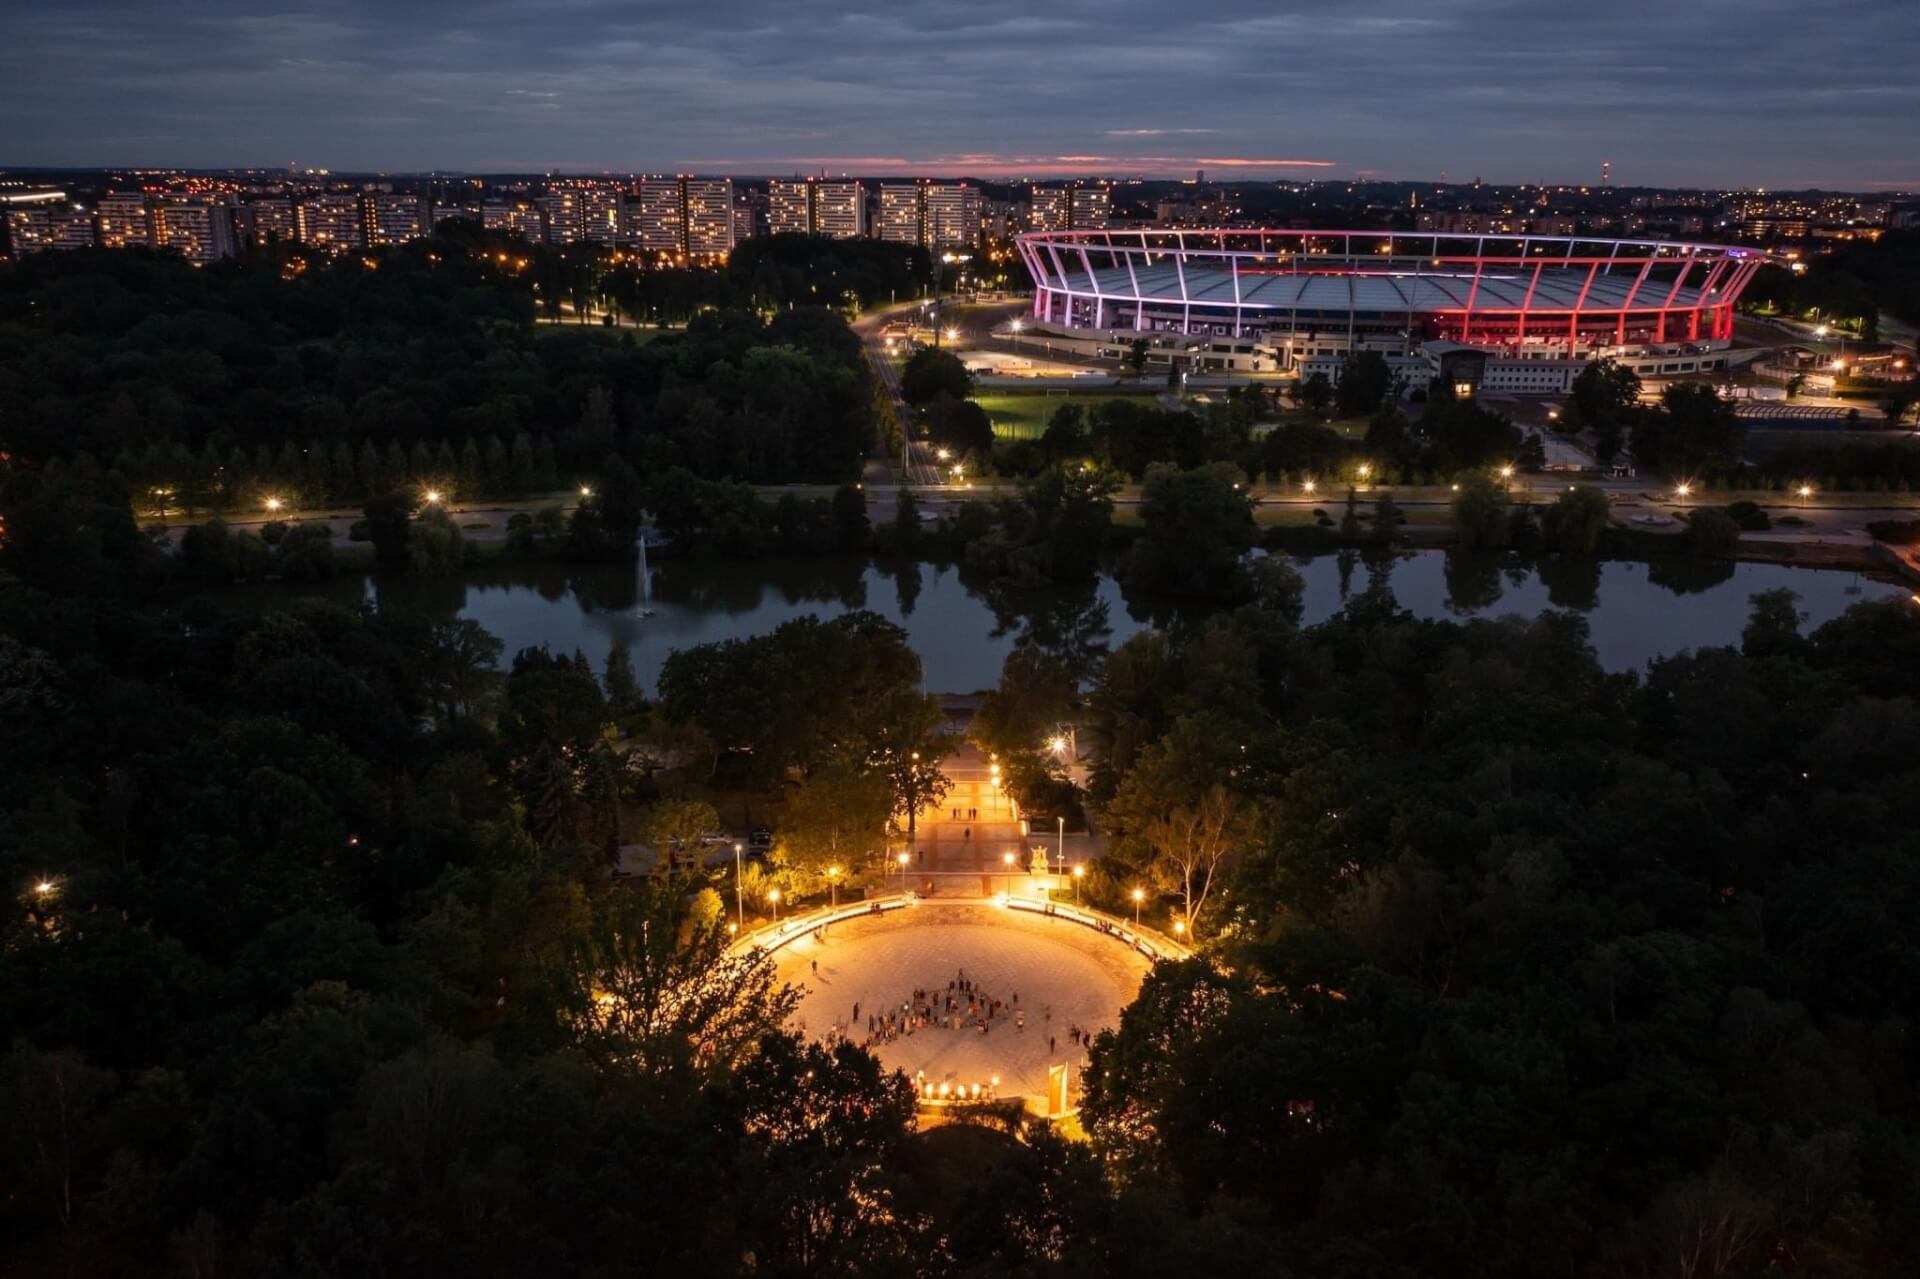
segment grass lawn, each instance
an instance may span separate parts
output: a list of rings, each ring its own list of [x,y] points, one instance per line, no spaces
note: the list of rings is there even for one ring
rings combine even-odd
[[[1762,456],[1798,448],[1826,448],[1847,445],[1917,447],[1915,436],[1908,431],[1851,431],[1839,429],[1809,430],[1758,428],[1748,428],[1742,449],[1749,454]]]
[[[1006,392],[978,393],[972,397],[987,413],[993,423],[996,438],[1004,440],[1039,439],[1053,414],[1065,405],[1076,404],[1086,408],[1108,400],[1135,398],[1157,394],[1164,387],[1155,387],[1148,391],[1114,389],[1080,392]]]

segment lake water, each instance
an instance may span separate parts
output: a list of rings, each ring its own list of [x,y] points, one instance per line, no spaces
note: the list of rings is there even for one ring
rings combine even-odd
[[[308,590],[344,601],[366,600],[473,618],[504,641],[506,655],[538,644],[585,652],[598,669],[614,642],[627,645],[637,674],[649,692],[668,653],[705,642],[763,633],[792,618],[868,608],[904,626],[923,661],[928,690],[960,693],[994,686],[1004,658],[1020,638],[1086,654],[1154,625],[1179,626],[1195,615],[1125,599],[1117,582],[1106,575],[1084,590],[1019,593],[951,566],[879,563],[856,557],[743,561],[675,560],[652,565],[652,616],[641,617],[638,576],[631,566],[539,563],[492,566],[450,580],[353,576]],[[1536,562],[1500,554],[1418,551],[1371,563],[1350,552],[1293,560],[1305,581],[1305,622],[1324,620],[1377,575],[1385,577],[1401,606],[1425,618],[1488,617],[1566,607],[1587,617],[1598,658],[1611,670],[1631,669],[1690,647],[1738,643],[1752,594],[1781,586],[1795,590],[1812,627],[1862,600],[1906,595],[1906,589],[1849,572],[1754,563],[1606,561],[1553,556]]]

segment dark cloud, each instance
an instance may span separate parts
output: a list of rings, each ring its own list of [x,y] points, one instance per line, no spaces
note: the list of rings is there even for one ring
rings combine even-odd
[[[1915,180],[1920,16],[1913,0],[1554,0],[1376,0],[1369,4],[1236,0],[1191,9],[1150,0],[940,0],[843,7],[783,0],[715,0],[697,5],[583,0],[316,0],[283,8],[208,0],[65,0],[10,7],[0,22],[0,164],[303,164],[347,169],[790,170],[1184,173],[1196,167],[1257,173],[1588,179],[1610,158],[1619,182],[1866,186]]]

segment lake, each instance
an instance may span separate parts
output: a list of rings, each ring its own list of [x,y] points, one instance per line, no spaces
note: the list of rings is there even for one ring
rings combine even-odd
[[[503,640],[506,654],[543,643],[559,651],[583,650],[598,669],[614,642],[627,645],[637,674],[649,692],[668,653],[710,641],[763,633],[792,618],[868,608],[905,627],[924,664],[927,689],[964,693],[996,684],[1003,658],[1021,637],[1086,652],[1154,625],[1178,626],[1198,615],[1164,605],[1130,604],[1111,575],[1082,590],[1015,591],[952,566],[875,562],[858,556],[741,561],[675,560],[652,564],[651,616],[641,616],[638,574],[631,565],[534,563],[488,566],[451,580],[354,574],[317,587],[250,588],[244,598],[263,602],[296,590],[349,602],[368,601],[472,618]],[[1385,578],[1402,607],[1425,618],[1489,617],[1567,607],[1586,616],[1600,661],[1611,670],[1633,669],[1686,648],[1737,643],[1753,594],[1780,586],[1795,590],[1812,627],[1862,600],[1907,595],[1907,589],[1844,571],[1753,563],[1605,560],[1417,550],[1371,562],[1352,552],[1293,559],[1305,582],[1305,622],[1328,618],[1376,575]]]

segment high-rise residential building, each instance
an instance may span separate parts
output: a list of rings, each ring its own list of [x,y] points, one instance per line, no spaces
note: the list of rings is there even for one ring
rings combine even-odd
[[[481,214],[477,205],[472,206],[455,204],[436,203],[431,206],[429,218],[429,230],[436,228],[443,222],[454,219],[481,221]]]
[[[866,192],[859,182],[806,179],[789,181],[775,180],[770,183],[768,224],[771,234],[792,233],[839,239],[861,238],[866,232]]]
[[[853,181],[822,181],[814,185],[812,234],[831,239],[856,239],[866,234],[866,194],[861,184]]]
[[[90,247],[98,242],[93,215],[84,210],[63,205],[38,205],[29,207],[13,207],[8,210],[6,220],[13,256],[20,257],[47,250],[63,250]]]
[[[526,200],[501,203],[488,203],[482,207],[482,223],[487,230],[507,234],[517,235],[531,243],[546,243],[547,235],[545,216],[539,206]]]
[[[365,247],[365,233],[360,196],[353,193],[330,193],[310,196],[302,200],[298,209],[299,236],[304,244],[334,252],[340,252]]]
[[[1063,187],[1048,187],[1036,185],[1031,188],[1031,197],[1029,220],[1032,231],[1062,231],[1070,228],[1071,206],[1067,189]]]
[[[1055,231],[1108,228],[1111,217],[1111,191],[1101,183],[1070,186],[1033,186],[1031,193],[1030,221],[1032,231]]]
[[[626,203],[624,191],[614,186],[596,185],[581,192],[581,225],[583,238],[598,243],[610,244],[624,241],[626,234]]]
[[[207,198],[180,198],[157,201],[155,209],[156,228],[161,245],[198,266],[233,256],[236,248],[231,206],[222,200]]]
[[[771,235],[792,234],[813,235],[813,201],[814,183],[809,180],[790,180],[774,179],[769,182],[768,230]]]
[[[283,198],[270,198],[255,201],[240,208],[237,215],[237,234],[248,243],[255,245],[296,242],[299,237],[299,226],[296,208],[291,200]]]
[[[97,207],[99,227],[98,242],[106,247],[117,248],[135,246],[152,247],[158,244],[151,202],[145,194],[137,192],[104,194]]]
[[[689,256],[708,257],[724,256],[732,251],[735,241],[733,184],[731,179],[704,179],[686,178],[681,181],[685,213],[684,226],[684,250]]]
[[[1104,230],[1109,226],[1111,218],[1111,190],[1103,185],[1086,185],[1073,188],[1069,197],[1070,229],[1081,230],[1085,229]]]
[[[972,248],[978,244],[981,226],[981,191],[966,183],[955,184],[931,184],[924,187],[924,245],[930,249]]]
[[[768,216],[768,199],[765,192],[736,190],[734,200],[734,238],[736,246],[745,241],[767,234]]]
[[[567,188],[550,192],[537,198],[536,202],[545,220],[547,242],[555,244],[571,244],[583,239],[582,200],[579,192]]]
[[[417,195],[379,193],[366,196],[365,203],[366,241],[373,246],[396,245],[418,238],[426,233],[423,200]]]
[[[879,188],[880,201],[878,235],[882,241],[924,244],[924,220],[923,185],[919,183],[882,183]]]
[[[634,199],[628,202],[628,238],[647,252],[684,253],[684,214],[680,180],[669,177],[648,177],[638,182]]]

